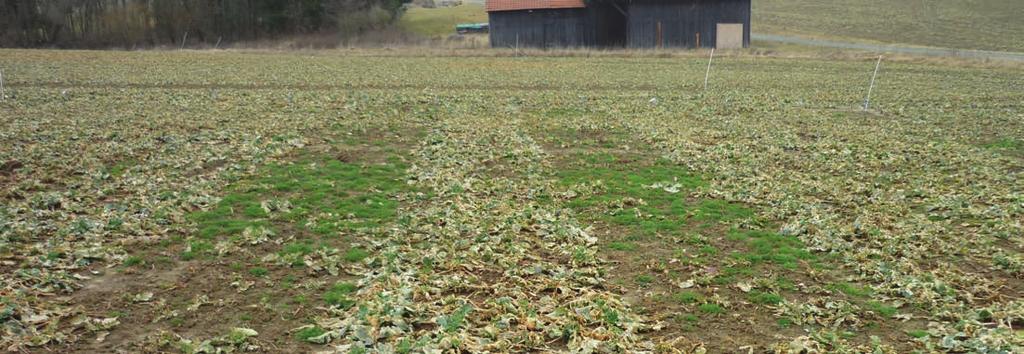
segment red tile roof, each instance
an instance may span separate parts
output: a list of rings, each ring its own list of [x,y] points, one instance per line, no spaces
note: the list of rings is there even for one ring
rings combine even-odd
[[[584,0],[486,0],[486,12],[519,10],[538,9],[553,9],[576,8],[585,8]]]

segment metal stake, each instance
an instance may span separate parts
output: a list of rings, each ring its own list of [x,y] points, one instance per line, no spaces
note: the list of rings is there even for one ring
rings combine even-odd
[[[880,55],[876,64],[876,67],[870,83],[866,98],[863,106],[863,110],[867,111],[870,106],[870,101],[873,88],[880,66],[881,61],[883,57]]]
[[[715,48],[712,48],[707,69],[706,75],[704,83],[704,90],[706,91],[707,89],[710,72],[713,59],[714,55]]]

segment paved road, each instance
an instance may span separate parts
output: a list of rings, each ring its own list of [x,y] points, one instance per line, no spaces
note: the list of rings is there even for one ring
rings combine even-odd
[[[990,51],[935,48],[907,47],[846,42],[812,39],[800,37],[754,33],[750,36],[754,40],[778,42],[802,45],[838,48],[861,50],[877,52],[910,54],[919,55],[952,57],[1017,61],[1024,62],[1024,53]]]

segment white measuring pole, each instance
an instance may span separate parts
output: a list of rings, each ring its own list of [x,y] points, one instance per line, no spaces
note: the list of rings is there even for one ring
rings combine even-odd
[[[0,69],[0,100],[6,100],[6,96],[4,88],[3,79],[3,71],[4,70]]]
[[[215,45],[215,50],[218,49],[219,49],[219,44],[221,43],[222,37],[218,37],[218,40]]]
[[[880,55],[876,64],[876,67],[869,85],[869,87],[865,101],[863,106],[863,110],[867,111],[870,106],[870,101],[873,88],[880,66],[881,61],[883,57]]]
[[[180,49],[178,50],[183,50],[186,44],[187,38],[188,40],[188,31],[186,31],[183,36],[183,37]]]
[[[715,48],[712,48],[708,64],[705,78],[704,83],[704,90],[706,91],[707,89],[710,72],[713,59],[714,55]]]
[[[516,35],[515,50],[515,56],[518,57],[519,55],[519,34]]]

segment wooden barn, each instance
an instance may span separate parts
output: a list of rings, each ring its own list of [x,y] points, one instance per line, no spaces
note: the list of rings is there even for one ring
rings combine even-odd
[[[689,48],[733,48],[748,47],[750,40],[751,0],[486,0],[486,7],[490,23],[490,39],[492,47],[618,47],[641,48],[676,47]]]

